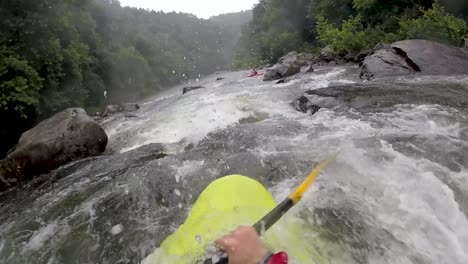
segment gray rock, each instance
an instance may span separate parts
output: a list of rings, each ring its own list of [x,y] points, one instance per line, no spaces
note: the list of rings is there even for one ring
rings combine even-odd
[[[101,116],[104,117],[106,117],[110,115],[118,113],[122,111],[122,107],[118,105],[107,105]]]
[[[393,50],[383,49],[385,50],[379,50],[374,54],[365,58],[361,70],[360,77],[364,79],[371,79],[377,77],[382,77],[389,76],[410,74],[416,71],[400,56]]]
[[[284,56],[278,60],[278,64],[283,64],[289,66],[295,66],[300,67],[307,66],[315,62],[316,60],[315,56],[311,54],[300,53],[298,54],[297,52],[293,51]]]
[[[132,112],[136,111],[140,109],[140,106],[138,104],[134,103],[128,103],[123,106],[123,110],[125,113]]]
[[[337,64],[337,62],[333,61],[331,61],[327,64],[330,66],[336,66]]]
[[[80,108],[70,108],[51,117],[30,130],[23,133],[14,151],[9,154],[5,159],[0,161],[0,191],[4,190],[25,181],[29,180],[42,173],[46,173],[59,167],[69,162],[91,156],[101,155],[105,150],[108,140],[107,136],[103,128],[99,125]]]
[[[338,65],[342,65],[346,64],[346,62],[344,58],[339,58],[334,62]],[[331,65],[333,62],[330,62]]]
[[[277,64],[272,67],[267,69],[265,74],[264,75],[263,80],[265,81],[269,81],[281,79],[290,76],[294,75],[300,72],[300,68],[301,67],[292,65],[290,66],[282,64]]]
[[[134,118],[139,117],[137,115],[130,113],[126,113],[124,114],[125,118]]]
[[[357,55],[354,53],[350,53],[346,54],[343,58],[346,62],[355,62],[355,59]]]
[[[327,62],[334,61],[336,58],[336,53],[330,45],[327,46],[321,50],[320,55],[320,59],[323,61]]]
[[[379,43],[375,45],[373,49],[375,51],[377,51],[383,49],[391,49],[391,44],[385,43]]]
[[[203,86],[187,86],[189,87],[184,87],[183,90],[182,94],[185,94],[189,92],[194,90],[206,88]]]
[[[222,77],[219,77],[215,80],[218,81],[225,79]]]
[[[371,55],[374,54],[374,50],[372,49],[366,49],[362,50],[358,55],[357,54],[354,60],[355,63],[359,63],[363,62],[366,57]]]
[[[410,60],[409,63],[413,62],[423,74],[449,75],[464,74],[468,74],[468,53],[462,49],[436,42],[427,40],[405,40],[392,44],[392,48],[396,50],[401,56],[406,57]]]
[[[305,61],[309,62],[309,64],[315,63],[318,62],[318,57],[312,54],[308,53],[300,53],[299,55],[298,53],[298,58],[301,59],[305,60]]]
[[[296,110],[303,113],[308,113],[310,110],[310,112],[312,115],[314,114],[321,109],[320,107],[313,104],[312,104],[306,96],[299,96],[295,101],[291,103],[291,106]]]
[[[394,76],[410,74],[417,72],[427,75],[447,75],[468,74],[468,53],[462,49],[432,41],[426,40],[405,40],[392,44],[392,49],[386,49],[377,51],[374,55],[366,57],[363,63],[361,73],[361,78],[370,79],[375,77]]]
[[[314,72],[314,69],[312,65],[310,65],[306,71],[308,73]]]

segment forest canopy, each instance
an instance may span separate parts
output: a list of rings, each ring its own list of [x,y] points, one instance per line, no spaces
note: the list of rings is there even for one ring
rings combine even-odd
[[[236,64],[240,67],[245,67],[275,63],[279,57],[292,50],[308,52],[317,52],[322,47],[329,45],[338,53],[358,52],[363,49],[373,47],[378,43],[386,43],[409,38],[420,38],[434,40],[460,46],[468,33],[467,21],[468,17],[468,1],[458,0],[332,0],[260,0],[253,10],[253,20],[244,28]]]
[[[230,68],[235,54],[234,49],[240,34],[242,24],[248,22],[252,14],[248,12],[215,17],[211,20],[200,19],[190,14],[158,12],[121,6],[118,0],[16,0],[0,2],[0,86],[0,118],[4,123],[12,123],[16,126],[1,126],[0,131],[1,140],[0,153],[7,151],[17,140],[20,134],[37,122],[57,112],[70,107],[85,107],[91,115],[107,104],[135,101],[187,79],[199,77],[217,70]]]

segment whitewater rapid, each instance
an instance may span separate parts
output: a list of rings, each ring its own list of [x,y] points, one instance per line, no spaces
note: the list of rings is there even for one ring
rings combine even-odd
[[[453,87],[460,96],[454,105],[437,104],[432,101],[393,104],[384,107],[362,107],[359,97],[354,104],[323,108],[313,115],[298,112],[289,104],[307,91],[326,87],[360,85],[356,67],[323,68],[312,74],[302,73],[285,84],[264,83],[260,78],[246,78],[246,72],[223,72],[173,88],[143,103],[133,119],[118,115],[102,121],[109,138],[109,158],[79,165],[77,169],[64,169],[44,188],[10,198],[3,196],[0,227],[0,263],[137,263],[154,250],[162,240],[182,222],[198,192],[214,178],[233,173],[255,177],[267,186],[277,200],[283,199],[288,193],[317,162],[337,153],[337,161],[324,171],[302,202],[286,217],[299,217],[303,222],[304,234],[300,239],[305,251],[318,252],[323,258],[319,262],[311,257],[310,263],[413,263],[461,264],[468,263],[468,131],[468,77],[407,77],[377,80],[386,84],[399,83],[404,86],[440,85],[442,95],[445,87]],[[167,158],[129,162],[130,156],[141,147],[153,143],[162,143]],[[201,85],[205,87],[182,95],[184,85]],[[377,106],[386,101],[379,93],[378,98]],[[168,190],[158,190],[160,184],[169,186]],[[286,232],[279,223],[276,232]],[[114,156],[124,158],[118,163],[113,160]],[[109,171],[99,168],[109,163]]]

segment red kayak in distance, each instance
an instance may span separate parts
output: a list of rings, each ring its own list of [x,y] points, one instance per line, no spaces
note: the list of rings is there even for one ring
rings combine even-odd
[[[251,73],[246,77],[252,77],[261,76],[265,73],[251,72],[253,73]]]

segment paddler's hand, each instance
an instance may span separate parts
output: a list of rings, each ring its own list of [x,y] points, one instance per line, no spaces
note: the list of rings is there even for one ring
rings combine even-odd
[[[241,226],[229,234],[220,239],[216,241],[217,246],[225,252],[228,256],[229,264],[255,264],[262,260],[267,253],[267,250],[263,244],[260,238],[256,232],[254,228],[250,227]]]

